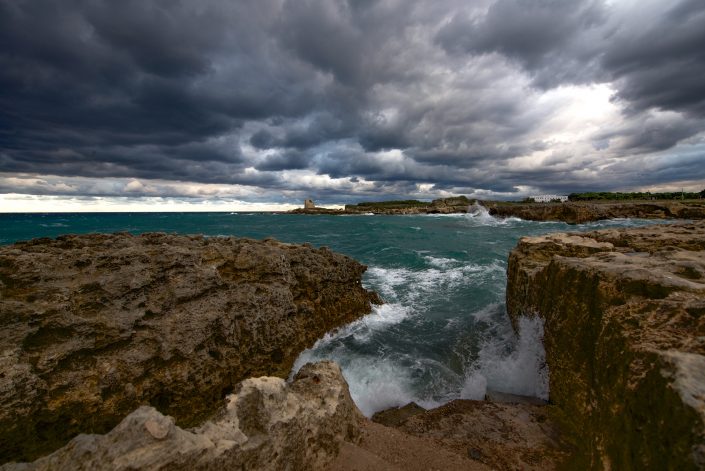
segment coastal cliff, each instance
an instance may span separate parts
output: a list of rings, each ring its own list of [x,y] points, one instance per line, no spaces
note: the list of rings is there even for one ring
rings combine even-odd
[[[694,224],[654,226],[634,229],[616,229],[577,234],[557,234],[523,238],[509,256],[507,294],[507,309],[514,324],[520,315],[537,315],[544,319],[546,360],[550,370],[550,400],[557,408],[577,451],[573,457],[575,469],[704,469],[705,462],[705,222]]]
[[[679,219],[705,219],[705,201],[691,201],[687,202],[673,201],[650,201],[648,202],[625,202],[607,203],[585,202],[550,203],[512,203],[482,202],[492,216],[501,217],[516,217],[527,220],[542,221],[562,221],[571,224],[578,224],[593,221],[616,218]]]
[[[270,239],[263,242],[246,239],[150,234],[93,235],[31,240],[0,248],[0,360],[2,375],[0,386],[0,461],[33,459],[58,448],[78,433],[105,433],[140,406],[148,403],[183,427],[195,426],[211,415],[239,381],[250,376],[273,375],[286,377],[297,355],[328,331],[368,313],[378,298],[360,285],[365,266],[325,248],[284,244]]]

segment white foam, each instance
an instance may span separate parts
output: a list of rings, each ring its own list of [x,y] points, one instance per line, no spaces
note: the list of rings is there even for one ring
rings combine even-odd
[[[372,360],[368,359],[361,359],[348,363],[343,370],[346,380],[350,386],[351,397],[365,416],[369,417],[378,411],[394,407],[402,406],[414,400],[414,397],[410,394],[412,382],[408,374],[408,370],[387,360],[379,359]]]
[[[482,345],[478,359],[467,369],[465,384],[461,392],[461,398],[470,399],[482,399],[487,388],[501,392],[536,397],[547,400],[549,396],[549,372],[545,360],[545,351],[543,345],[543,321],[537,317],[521,317],[519,321],[519,338],[515,348],[507,356],[506,351],[506,339],[501,335],[490,338]]]
[[[423,256],[432,268],[417,270],[412,270],[404,268],[393,268],[371,267],[367,272],[374,289],[378,290],[386,300],[401,301],[418,301],[430,292],[434,292],[439,289],[451,289],[488,278],[493,279],[504,275],[505,268],[503,264],[496,260],[487,265],[467,263],[452,259]],[[403,292],[399,287],[409,287],[408,292]]]
[[[385,329],[391,325],[400,323],[411,315],[412,311],[409,307],[396,303],[389,303],[374,306],[371,313],[339,329],[327,333],[310,348],[303,351],[296,360],[292,368],[291,377],[302,366],[309,362],[327,359],[336,360],[340,365],[345,362],[347,354],[342,348],[338,350],[334,349],[332,354],[324,355],[317,353],[324,350],[324,347],[329,346],[341,339],[351,336],[361,343],[367,341],[375,331]]]
[[[481,205],[476,202],[468,208],[468,212],[467,215],[469,220],[477,224],[487,226],[503,226],[518,222],[522,222],[522,219],[516,217],[500,218],[496,218],[490,214],[488,209],[482,205]]]
[[[484,400],[487,389],[487,379],[481,374],[471,374],[466,380],[461,392],[460,397],[463,399],[480,400]]]
[[[459,262],[458,260],[450,258],[435,257],[429,256],[424,256],[424,258],[427,262],[430,265],[438,268],[445,269],[458,264]]]

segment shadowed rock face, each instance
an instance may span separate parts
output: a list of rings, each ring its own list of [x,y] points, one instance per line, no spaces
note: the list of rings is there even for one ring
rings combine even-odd
[[[148,404],[175,418],[178,425],[194,426],[210,415],[239,381],[249,376],[272,375],[286,377],[296,356],[326,332],[369,312],[376,296],[361,287],[361,275],[367,267],[324,248],[229,238],[207,238],[157,234],[137,236],[119,234],[72,236],[36,240],[0,247],[0,461],[36,458],[59,447],[78,433],[105,433],[140,405]]]
[[[623,203],[599,203],[579,202],[557,203],[508,204],[484,203],[491,215],[501,217],[518,217],[525,220],[546,221],[562,221],[572,224],[578,224],[593,221],[616,218],[638,218],[661,219],[667,218],[684,219],[705,219],[705,202],[654,201],[646,203],[629,202]]]
[[[175,425],[172,418],[161,414],[152,407],[142,406],[128,416],[106,435],[80,435],[54,453],[32,463],[12,464],[0,467],[3,471],[76,471],[154,469],[187,470],[212,470],[229,469],[306,471],[324,468],[335,458],[343,441],[354,442],[358,439],[360,414],[349,395],[348,387],[337,365],[330,361],[303,366],[289,386],[282,378],[264,377],[247,379],[236,387],[236,393],[227,397],[226,404],[213,419],[192,430],[185,430]]]
[[[562,412],[580,452],[575,456],[577,469],[705,469],[705,223],[598,231],[584,234],[552,234],[522,239],[510,255],[508,269],[507,310],[515,323],[519,315],[540,315],[545,321],[544,341],[550,373],[551,400]]]

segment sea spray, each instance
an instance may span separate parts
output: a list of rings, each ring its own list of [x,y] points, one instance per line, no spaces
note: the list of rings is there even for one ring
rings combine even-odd
[[[504,332],[488,338],[484,341],[477,359],[470,364],[467,370],[465,382],[460,394],[460,398],[480,400],[484,398],[487,389],[519,395],[535,397],[548,401],[549,391],[549,372],[545,360],[545,351],[543,345],[543,320],[538,317],[520,317],[518,338],[513,338],[513,332]]]

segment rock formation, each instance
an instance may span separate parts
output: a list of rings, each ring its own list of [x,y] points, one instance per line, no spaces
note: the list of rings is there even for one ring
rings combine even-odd
[[[376,414],[371,420],[393,427],[408,435],[434,441],[436,450],[442,449],[457,456],[467,458],[474,464],[483,464],[498,470],[528,470],[545,471],[560,469],[570,452],[566,445],[561,441],[558,427],[550,417],[552,406],[543,405],[536,399],[500,394],[506,402],[462,400],[456,400],[437,408],[425,411],[413,403],[397,409],[392,409]],[[366,447],[365,435],[358,447]]]
[[[617,229],[578,234],[552,234],[522,239],[509,256],[507,296],[507,310],[515,323],[519,315],[540,315],[545,321],[544,343],[550,372],[550,400],[559,410],[578,451],[574,457],[573,469],[705,469],[705,222],[694,224],[667,225],[633,229]]]
[[[244,380],[226,400],[227,405],[211,420],[192,430],[185,430],[175,425],[172,417],[162,415],[152,407],[142,406],[128,416],[106,435],[79,435],[58,451],[33,463],[11,464],[0,467],[4,471],[77,471],[155,469],[184,470],[205,470],[228,469],[306,471],[325,468],[337,455],[342,441],[355,442],[359,435],[358,423],[360,415],[349,394],[347,385],[337,365],[331,362],[304,365],[289,386],[282,378],[264,377]]]
[[[146,403],[175,418],[177,425],[191,427],[208,418],[239,381],[250,376],[273,375],[286,377],[297,355],[328,331],[371,311],[370,302],[379,299],[360,285],[365,266],[325,248],[283,244],[271,239],[261,242],[245,239],[147,234],[141,236],[117,235],[62,236],[56,239],[37,239],[0,248],[0,461],[33,459],[61,446],[78,433],[105,433],[138,407]]]
[[[361,203],[354,205],[346,205],[343,214],[365,214],[369,213],[390,215],[409,214],[432,214],[467,213],[469,206],[476,201],[463,196],[458,196],[433,200],[432,202],[423,202],[414,200],[396,201],[391,201],[372,203]]]
[[[599,220],[618,218],[638,218],[661,219],[667,218],[684,219],[705,219],[705,202],[651,201],[653,202],[642,202],[593,203],[587,202],[548,203],[509,203],[483,202],[491,215],[499,217],[516,217],[527,220],[544,221],[562,221],[572,224],[576,224]]]

